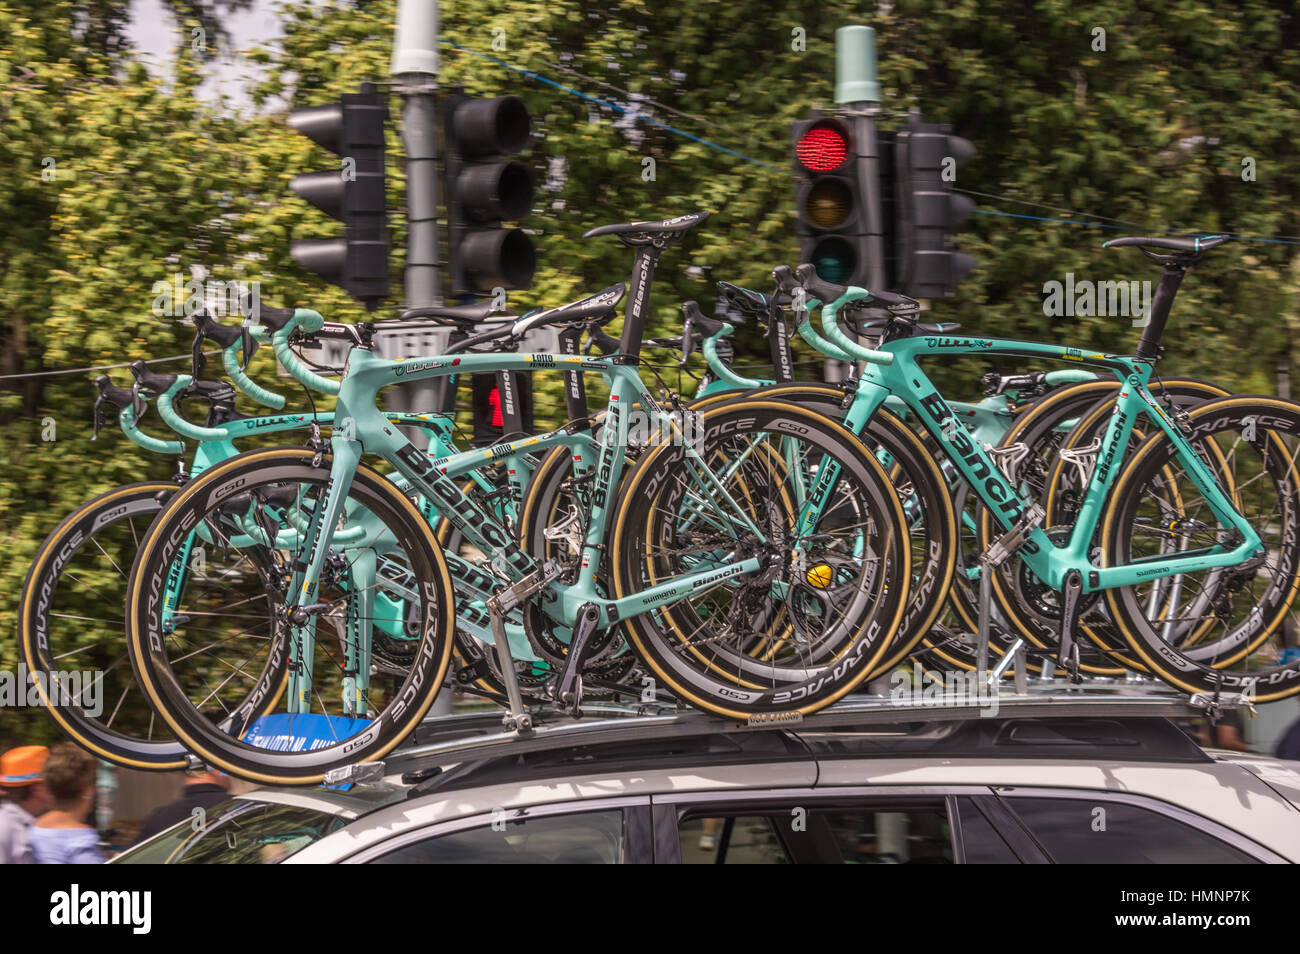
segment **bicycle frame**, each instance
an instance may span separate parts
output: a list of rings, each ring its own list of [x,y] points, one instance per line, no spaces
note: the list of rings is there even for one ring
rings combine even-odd
[[[1228,499],[1213,474],[1147,389],[1155,365],[1146,359],[1007,339],[939,335],[898,339],[880,346],[894,360],[888,365],[870,363],[846,416],[851,429],[861,428],[890,395],[899,396],[941,447],[1002,528],[1010,531],[1034,506],[1024,498],[959,422],[953,411],[918,365],[918,358],[965,355],[1003,355],[1075,362],[1110,371],[1122,386],[1093,467],[1076,523],[1065,546],[1056,546],[1041,527],[1032,528],[1018,554],[1039,578],[1058,590],[1072,569],[1081,572],[1084,593],[1135,584],[1141,581],[1242,563],[1261,546],[1260,538]],[[1177,457],[1222,526],[1239,533],[1240,542],[1228,549],[1217,545],[1170,558],[1161,556],[1112,567],[1095,567],[1088,555],[1105,501],[1114,484],[1139,413],[1151,419],[1173,444]],[[833,338],[834,307],[822,312],[828,335]]]
[[[625,463],[631,408],[638,404],[661,432],[683,438],[683,426],[653,399],[634,367],[617,359],[529,353],[505,354],[473,354],[444,358],[414,358],[396,362],[380,359],[367,349],[353,348],[350,353],[338,397],[336,421],[353,420],[352,440],[337,428],[331,439],[334,457],[326,499],[319,512],[321,527],[333,528],[363,451],[383,457],[473,543],[491,556],[494,567],[510,581],[519,582],[540,570],[535,560],[522,550],[495,518],[460,491],[453,478],[496,459],[563,446],[571,451],[578,476],[592,475],[587,535],[576,583],[552,586],[558,598],[543,605],[547,613],[558,622],[571,624],[581,606],[590,603],[598,607],[599,625],[604,627],[683,598],[718,581],[720,572],[733,577],[760,569],[758,558],[712,564],[708,569],[686,574],[622,599],[607,599],[596,586],[596,573],[606,529]],[[375,403],[379,389],[393,384],[460,373],[507,371],[563,370],[567,368],[603,374],[610,386],[610,396],[602,443],[598,445],[588,431],[564,429],[430,461],[407,440],[387,426]],[[316,538],[305,570],[295,575],[294,586],[301,604],[312,602],[330,541]],[[682,440],[687,457],[695,462],[714,493],[729,506],[748,532],[766,539],[723,488],[688,441]]]
[[[332,426],[336,418],[334,412],[280,414],[230,420],[217,427],[196,426],[178,415],[172,405],[173,400],[191,380],[183,375],[156,401],[160,415],[174,432],[197,442],[190,461],[190,476],[196,476],[208,468],[239,453],[236,442],[251,435],[303,429],[315,425]],[[489,599],[495,587],[491,577],[450,553],[446,559],[455,586],[467,599],[460,622],[465,631],[489,644],[493,639],[487,614],[474,602]],[[442,414],[386,411],[381,414],[390,425],[419,427],[429,433],[428,459],[445,456],[452,451],[452,422]],[[165,629],[184,592],[196,544],[212,543],[210,530],[200,526],[182,544],[165,587],[163,605],[163,624]],[[121,430],[138,445],[160,452],[183,453],[185,446],[178,441],[162,442],[143,433],[136,424],[130,406],[119,412]],[[365,599],[393,601],[391,594],[368,595],[380,578],[371,558],[365,556],[353,562],[351,584]],[[518,659],[537,661],[517,623],[507,623],[507,634]],[[354,545],[373,538],[374,530],[364,519],[359,525],[351,521],[343,539],[334,537],[341,545]],[[393,635],[400,635],[400,612],[376,618],[376,625]],[[421,511],[432,526],[439,514],[427,497],[420,504]],[[518,498],[518,492],[503,502],[508,512]],[[476,472],[471,475],[483,489],[492,489]],[[528,478],[516,474],[510,479],[522,486]],[[276,544],[287,545],[288,536],[277,536]],[[397,581],[386,579],[388,589],[397,589]],[[355,619],[349,619],[348,626],[358,626]]]

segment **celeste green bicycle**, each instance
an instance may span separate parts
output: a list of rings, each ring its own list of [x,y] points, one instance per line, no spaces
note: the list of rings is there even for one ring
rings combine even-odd
[[[847,353],[868,363],[863,382],[845,414],[851,428],[869,419],[890,395],[901,398],[963,477],[999,529],[981,558],[982,572],[999,574],[1059,635],[1060,662],[1068,669],[1078,670],[1076,632],[1081,616],[1104,600],[1108,616],[1146,666],[1169,683],[1190,692],[1237,693],[1263,702],[1300,692],[1300,666],[1288,659],[1285,633],[1300,580],[1300,406],[1267,396],[1237,396],[1210,401],[1186,414],[1168,414],[1149,390],[1174,297],[1186,271],[1227,236],[1182,239],[1138,237],[1111,240],[1109,247],[1135,246],[1163,266],[1163,275],[1135,355],[1123,355],[1003,339],[924,333],[916,325],[919,304],[903,296],[832,285],[819,279],[811,265],[800,266],[798,294],[823,301],[822,324],[827,337]],[[921,359],[963,354],[1006,354],[1094,366],[1110,373],[1122,384],[1103,435],[1089,453],[1074,453],[1082,488],[1069,525],[1049,526],[1044,507],[1030,495],[1016,470],[1024,448],[980,446],[959,423],[947,403],[921,369]],[[868,301],[891,311],[890,327],[877,349],[865,349],[837,327],[836,313]],[[1126,450],[1138,418],[1146,417],[1153,433],[1126,460]]]
[[[759,722],[795,719],[835,702],[865,678],[885,652],[907,601],[910,559],[900,503],[879,463],[849,431],[811,411],[775,401],[743,400],[698,414],[655,400],[637,370],[651,277],[661,252],[707,216],[601,227],[587,236],[614,235],[636,252],[619,354],[606,357],[544,354],[480,354],[387,361],[374,356],[364,326],[325,327],[314,313],[297,313],[290,325],[303,334],[337,333],[352,336],[329,451],[293,448],[250,452],[213,467],[169,500],[140,547],[129,587],[127,636],[138,682],[176,736],[209,762],[253,780],[311,784],[339,764],[377,759],[402,741],[427,710],[446,675],[457,604],[441,548],[411,500],[423,496],[479,551],[501,587],[488,602],[502,672],[515,672],[502,620],[518,608],[531,644],[539,651],[553,641],[568,647],[548,692],[559,708],[578,710],[587,663],[614,649],[620,633],[662,686],[686,702],[730,718]],[[311,750],[284,751],[251,745],[233,730],[269,699],[273,686],[254,686],[240,710],[228,714],[208,707],[172,666],[177,649],[164,630],[165,614],[186,612],[160,598],[186,535],[203,527],[230,568],[230,599],[245,593],[270,601],[276,620],[265,651],[289,660],[284,720],[326,719],[333,737]],[[611,387],[600,441],[582,425],[431,460],[391,427],[375,404],[379,390],[397,382],[496,370],[569,369],[600,373]],[[494,459],[566,447],[580,509],[578,562],[539,561],[457,484],[457,478]],[[386,592],[400,592],[408,630],[418,642],[407,674],[384,685],[367,680],[368,626],[353,626],[338,642],[318,634],[319,623],[338,614],[365,622],[370,596],[339,592],[354,560],[383,560]],[[511,727],[531,728],[516,685],[508,681]],[[636,413],[649,421],[652,437],[633,447],[629,424]],[[402,477],[408,492],[361,460],[366,454]],[[756,640],[768,640],[773,650],[757,657],[749,652]],[[364,538],[334,539],[356,526],[367,527]]]

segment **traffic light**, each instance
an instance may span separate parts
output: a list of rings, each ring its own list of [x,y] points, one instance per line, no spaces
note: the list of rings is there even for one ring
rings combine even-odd
[[[505,439],[515,439],[533,432],[533,399],[531,375],[524,372],[499,372],[497,373],[476,373],[471,376],[471,390],[473,429],[472,446],[479,447],[497,443]],[[503,393],[503,386],[509,387],[509,393]]]
[[[291,257],[304,268],[341,287],[372,310],[389,294],[387,218],[386,214],[384,129],[388,114],[386,98],[369,84],[363,84],[359,93],[342,95],[340,103],[292,110],[287,124],[340,157],[339,169],[296,175],[290,182],[291,190],[319,209],[342,221],[345,235],[337,238],[297,240],[291,244]]]
[[[534,275],[536,258],[532,240],[523,230],[506,228],[505,222],[519,222],[531,215],[534,193],[532,174],[525,164],[505,158],[521,152],[529,142],[531,118],[522,100],[511,95],[477,100],[456,92],[446,102],[446,201],[449,227],[448,252],[453,297],[492,293],[494,288],[527,289]]]
[[[893,289],[914,298],[936,298],[953,296],[958,283],[968,276],[977,265],[975,258],[952,247],[952,235],[962,229],[975,209],[974,200],[951,191],[957,166],[975,155],[975,147],[968,140],[952,135],[948,126],[925,123],[914,117],[896,133],[894,157],[895,200],[894,237],[895,267]]]
[[[820,278],[838,284],[866,284],[865,210],[861,201],[855,171],[857,155],[850,127],[845,121],[830,117],[815,117],[794,123],[793,132],[797,219],[796,232],[800,246],[800,260],[813,262]]]

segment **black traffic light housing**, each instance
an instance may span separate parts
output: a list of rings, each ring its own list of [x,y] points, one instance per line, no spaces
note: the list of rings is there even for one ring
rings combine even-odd
[[[795,180],[796,222],[800,261],[813,262],[820,278],[835,283],[865,285],[867,265],[865,206],[861,196],[857,172],[858,154],[850,123],[838,117],[823,116],[814,112],[810,119],[794,122],[792,129],[793,163]]]
[[[531,285],[537,259],[532,240],[523,230],[506,228],[505,222],[520,222],[531,214],[534,195],[533,175],[525,164],[505,158],[525,150],[530,139],[531,118],[521,98],[509,95],[487,99],[470,98],[458,91],[445,100],[446,132],[446,198],[448,229],[448,257],[453,297],[489,294],[494,288],[525,289]]]
[[[895,135],[894,160],[895,200],[893,241],[895,266],[892,288],[910,297],[931,299],[954,295],[957,285],[976,268],[976,259],[953,248],[952,236],[963,228],[976,207],[972,198],[952,192],[952,170],[975,154],[975,148],[968,140],[952,135],[949,126],[922,122],[914,116]]]
[[[388,242],[386,206],[384,129],[388,116],[387,99],[370,84],[363,84],[359,93],[343,95],[338,103],[292,110],[287,124],[340,157],[340,169],[296,175],[290,182],[291,190],[319,209],[342,221],[345,234],[340,238],[298,240],[291,244],[291,256],[300,266],[343,288],[373,311],[389,293]]]

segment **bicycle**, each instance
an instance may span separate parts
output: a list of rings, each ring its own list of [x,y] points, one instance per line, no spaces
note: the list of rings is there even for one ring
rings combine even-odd
[[[231,386],[212,381],[195,382],[187,375],[155,375],[139,361],[131,369],[137,381],[131,392],[114,386],[106,376],[96,379],[95,431],[98,435],[103,404],[117,406],[120,430],[145,450],[178,458],[178,475],[170,481],[147,481],[115,488],[95,497],[65,517],[39,546],[19,596],[19,645],[29,671],[46,675],[37,681],[46,713],[79,745],[113,763],[143,770],[169,771],[185,767],[185,749],[156,723],[153,710],[135,691],[126,652],[124,610],[125,584],[140,539],[168,496],[216,462],[237,455],[236,444],[251,436],[330,425],[333,414],[290,414],[245,418],[235,414]],[[157,403],[162,418],[177,434],[197,442],[186,469],[184,442],[151,437],[138,427],[146,394]],[[451,433],[448,423],[427,415],[389,413],[392,423],[433,430],[435,453]],[[198,398],[209,404],[208,426],[193,425],[173,409],[173,402]],[[83,685],[77,697],[60,673],[72,664],[96,674],[96,686]],[[188,576],[202,580],[205,563],[202,552],[186,553]],[[100,610],[68,612],[62,608],[70,596],[79,604],[89,592]],[[86,713],[88,697],[104,694],[99,717]],[[283,404],[281,397],[265,390],[262,394]]]
[[[1265,665],[1259,674],[1245,668],[1279,628],[1300,586],[1300,562],[1294,549],[1300,505],[1293,444],[1300,433],[1300,407],[1268,396],[1239,396],[1211,401],[1188,413],[1186,422],[1165,412],[1148,390],[1175,294],[1187,269],[1228,236],[1187,239],[1136,237],[1111,240],[1106,247],[1138,246],[1164,269],[1136,354],[1129,356],[1005,339],[913,334],[918,303],[899,295],[831,285],[818,279],[811,265],[800,266],[799,279],[806,293],[824,302],[821,320],[828,339],[870,364],[866,372],[875,388],[864,388],[847,415],[851,421],[871,416],[889,393],[901,397],[952,460],[1000,529],[983,555],[983,568],[994,571],[1013,558],[1040,584],[1059,593],[1058,654],[1064,668],[1078,674],[1077,626],[1081,613],[1103,597],[1113,620],[1144,664],[1165,681],[1191,692],[1243,691],[1262,702],[1300,692],[1300,665]],[[1010,354],[1076,362],[1108,369],[1122,384],[1103,439],[1090,466],[1074,525],[1056,538],[1043,525],[1045,508],[1024,496],[1016,476],[1014,454],[1006,447],[991,455],[968,438],[917,363],[918,358],[962,354]],[[1220,625],[1234,635],[1228,655],[1197,659],[1156,630],[1166,631],[1163,579],[1194,588],[1214,607]],[[891,330],[878,351],[860,348],[836,327],[836,312],[848,304],[869,298],[891,310]],[[1244,446],[1259,452],[1242,478],[1225,489],[1213,468],[1233,459]],[[1262,491],[1271,486],[1276,503],[1251,508],[1258,530],[1237,507],[1245,501],[1239,488],[1253,484]],[[1123,455],[1139,414],[1149,419],[1155,430],[1126,463]],[[1237,599],[1263,568],[1273,571],[1266,584]],[[1090,553],[1099,526],[1102,530],[1099,566]],[[1227,444],[1203,461],[1208,444]]]
[[[119,427],[130,440],[148,451],[177,458],[177,475],[172,480],[143,482],[113,489],[79,507],[56,526],[38,549],[19,599],[19,642],[29,671],[45,675],[44,705],[51,718],[85,749],[114,763],[138,769],[167,771],[185,767],[185,749],[161,726],[131,677],[121,611],[63,610],[70,599],[79,604],[83,593],[69,592],[66,582],[93,593],[100,608],[124,605],[127,575],[141,536],[168,496],[186,481],[239,452],[237,445],[254,436],[308,428],[319,442],[319,428],[333,425],[332,411],[247,417],[235,411],[235,390],[225,382],[196,380],[204,365],[202,344],[211,340],[221,346],[222,364],[238,389],[262,405],[282,409],[286,398],[252,381],[243,369],[259,343],[266,343],[292,319],[295,310],[260,306],[254,321],[241,327],[221,325],[204,312],[195,315],[194,376],[154,374],[140,361],[130,366],[136,384],[128,391],[115,387],[105,375],[96,380],[95,437],[102,425],[104,405],[119,407]],[[472,605],[465,607],[457,631],[459,661],[456,677],[458,687],[500,699],[504,690],[493,684],[483,645],[491,646],[485,614],[476,614]],[[426,433],[430,459],[455,451],[451,415],[386,411],[389,423]],[[407,665],[410,641],[390,626],[376,626],[373,664],[392,671]],[[470,598],[487,598],[493,587],[491,579],[467,561],[447,555],[454,583]],[[500,491],[497,480],[475,470],[467,482],[492,497],[498,515],[511,520],[518,492]],[[195,445],[187,460],[185,443],[151,437],[138,426],[149,400],[174,433]],[[169,585],[177,593],[191,582],[203,585],[207,564],[201,545]],[[74,698],[60,668],[72,663],[96,673],[95,685],[82,687]],[[423,317],[461,322],[480,319],[480,309],[425,309]],[[204,425],[194,424],[177,411],[182,401],[201,399],[208,408]],[[319,384],[312,371],[288,350],[286,368],[303,385]],[[98,690],[109,697],[98,716],[86,713],[87,698]],[[507,623],[508,634],[526,648],[518,621]],[[435,509],[425,500],[419,507],[432,524],[439,520]],[[509,337],[514,330],[508,326],[479,339]],[[448,351],[476,344],[463,334]],[[612,306],[588,320],[613,316]],[[516,476],[527,472],[525,460],[515,466]]]
[[[732,718],[762,721],[798,718],[850,692],[881,656],[906,601],[909,561],[900,506],[881,467],[849,432],[816,414],[783,403],[751,400],[699,414],[699,449],[684,437],[696,422],[679,408],[659,406],[635,371],[653,268],[663,250],[707,217],[698,213],[662,221],[597,227],[585,236],[614,235],[636,251],[620,354],[610,358],[534,354],[474,355],[382,361],[371,352],[364,328],[355,330],[335,414],[353,421],[347,438],[334,429],[330,454],[303,449],[254,451],[214,467],[173,496],[144,540],[130,580],[128,632],[137,679],[172,730],[205,759],[246,777],[292,783],[317,782],[331,766],[382,757],[416,725],[441,685],[451,647],[453,594],[442,551],[407,497],[360,459],[374,453],[431,501],[509,582],[489,603],[503,673],[515,670],[500,626],[505,613],[522,606],[530,640],[537,625],[568,633],[565,665],[553,684],[553,697],[572,711],[581,703],[583,664],[609,646],[612,628],[621,622],[640,659],[682,700]],[[200,524],[236,551],[239,534],[280,555],[271,583],[279,621],[267,651],[290,656],[289,718],[314,716],[340,684],[330,665],[355,681],[343,684],[344,715],[366,713],[364,726],[331,722],[338,740],[317,750],[289,753],[251,747],[197,704],[170,668],[159,595],[185,535]],[[430,462],[387,427],[373,404],[378,390],[392,383],[463,373],[568,368],[602,373],[611,385],[603,440],[599,447],[584,428],[565,429]],[[382,693],[365,684],[363,629],[322,666],[318,684],[314,621],[340,604],[318,599],[330,581],[331,537],[349,502],[383,524],[383,543],[408,572],[402,582],[419,634],[419,648],[406,679]],[[457,486],[455,477],[493,458],[569,446],[583,477],[585,544],[578,567],[539,564]],[[665,437],[649,446],[621,484],[628,449],[626,409],[638,404]],[[751,616],[769,637],[786,641],[785,656],[757,662],[732,645],[752,642]],[[304,514],[292,521],[267,519],[275,500],[311,501]],[[509,724],[526,732],[531,722],[511,681]],[[233,720],[241,725],[270,690],[258,685]],[[600,591],[598,569],[608,553],[613,594]],[[307,332],[321,332],[320,323],[294,318]],[[743,588],[723,585],[743,576]]]

